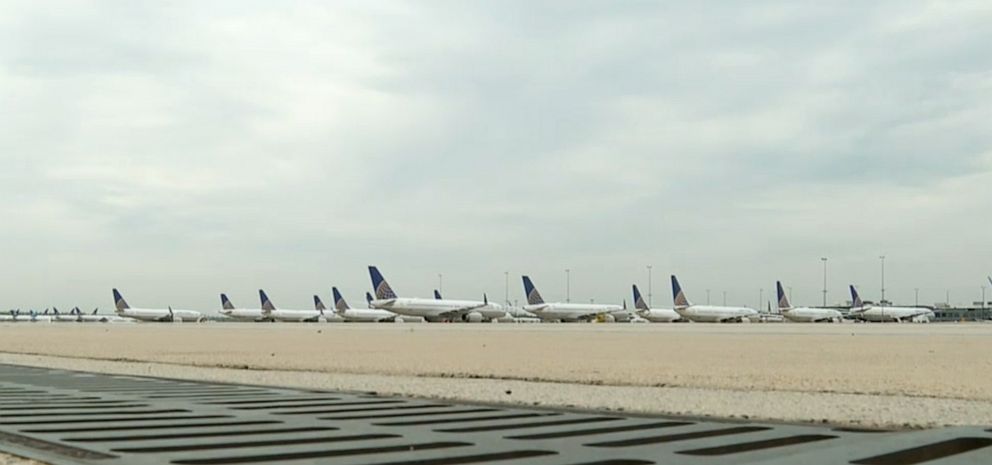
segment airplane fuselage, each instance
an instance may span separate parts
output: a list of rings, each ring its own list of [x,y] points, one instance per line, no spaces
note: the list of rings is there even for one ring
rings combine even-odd
[[[348,322],[370,322],[393,321],[397,318],[397,314],[389,311],[377,309],[356,309],[350,308],[339,312],[336,314]]]
[[[117,312],[118,316],[130,318],[141,321],[158,322],[164,322],[176,320],[187,322],[195,322],[202,321],[204,318],[200,312],[191,310],[181,310],[173,309],[171,312],[166,309],[151,309],[127,308]]]
[[[645,309],[637,311],[637,315],[651,322],[676,322],[684,319],[679,313],[672,309]]]
[[[506,313],[502,305],[480,301],[440,299],[406,298],[396,298],[394,299],[381,299],[372,301],[371,306],[375,309],[386,310],[393,313],[405,316],[422,317],[429,320],[441,320],[446,319],[461,320],[460,316],[477,312],[483,318],[488,320],[505,317]]]
[[[781,314],[790,321],[795,322],[840,322],[844,319],[842,315],[838,310],[818,308],[797,307],[790,309],[781,309]]]
[[[561,321],[566,322],[585,321],[594,318],[598,315],[605,314],[613,315],[624,310],[620,305],[607,305],[567,303],[545,303],[543,304],[537,304],[527,305],[523,307],[524,310],[535,315],[542,320],[549,321]]]
[[[892,307],[871,306],[856,310],[852,310],[851,315],[869,322],[930,322],[934,316],[932,311],[928,308],[914,307]]]
[[[270,312],[262,312],[266,317],[281,322],[318,322],[324,319],[319,311],[315,310],[299,310],[277,309]]]
[[[228,318],[240,321],[270,321],[270,319],[266,317],[261,309],[243,309],[239,308],[237,309],[225,309],[219,310],[220,314]]]
[[[732,307],[716,306],[694,305],[688,307],[675,309],[676,312],[684,318],[697,322],[740,322],[760,316],[757,311],[753,309],[744,307]]]

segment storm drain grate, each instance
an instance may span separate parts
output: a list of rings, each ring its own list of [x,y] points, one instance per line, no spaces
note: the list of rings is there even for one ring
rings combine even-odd
[[[277,463],[301,464],[447,465],[488,463],[553,465],[744,464],[854,464],[859,465],[932,464],[992,464],[992,432],[975,427],[903,432],[878,432],[814,426],[722,422],[464,404],[339,392],[324,392],[88,373],[0,364],[0,450],[55,464],[153,464],[208,465]]]

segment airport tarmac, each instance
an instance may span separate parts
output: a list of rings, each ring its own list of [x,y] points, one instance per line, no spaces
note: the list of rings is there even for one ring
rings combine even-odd
[[[899,428],[944,425],[992,425],[992,390],[988,389],[992,364],[992,324],[335,324],[18,324],[0,324],[0,362],[116,373],[338,390],[360,390],[454,400],[617,410],[633,412]]]

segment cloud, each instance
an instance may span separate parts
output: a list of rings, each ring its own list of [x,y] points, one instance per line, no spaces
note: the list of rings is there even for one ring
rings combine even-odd
[[[618,302],[653,263],[656,281],[676,271],[698,301],[706,289],[726,291],[734,303],[757,305],[758,290],[781,278],[795,287],[795,301],[818,302],[822,255],[831,256],[831,298],[841,301],[845,284],[875,281],[878,254],[889,256],[890,294],[906,302],[918,286],[934,301],[949,287],[965,301],[976,295],[990,258],[984,239],[992,146],[985,122],[992,118],[992,63],[985,52],[992,13],[979,2],[838,2],[816,6],[772,1],[754,3],[534,2],[398,4],[391,2],[228,2],[137,4],[64,3],[58,9],[32,2],[7,2],[0,9],[0,181],[3,257],[0,306],[109,305],[108,287],[120,286],[134,303],[212,308],[221,290],[248,303],[262,286],[288,306],[309,306],[309,295],[336,285],[355,297],[368,287],[364,266],[377,262],[401,293],[428,296],[441,272],[447,292],[455,296],[501,295],[509,271],[511,297],[519,298],[519,273],[532,274],[548,298],[562,297],[564,268],[572,269],[574,298]],[[657,281],[655,295],[664,303],[667,282]]]

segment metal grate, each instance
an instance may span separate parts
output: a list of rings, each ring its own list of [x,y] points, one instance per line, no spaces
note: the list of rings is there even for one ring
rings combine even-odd
[[[707,421],[453,403],[356,393],[324,392],[87,373],[0,364],[0,450],[54,464],[155,464],[206,465],[271,463],[302,464],[442,465],[488,463],[555,465],[710,464],[855,464],[859,465],[930,464],[992,464],[992,432],[977,428],[953,428],[904,432],[875,432],[813,426]]]

